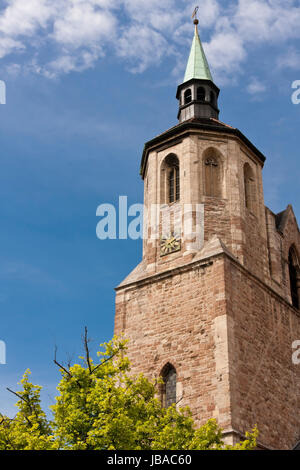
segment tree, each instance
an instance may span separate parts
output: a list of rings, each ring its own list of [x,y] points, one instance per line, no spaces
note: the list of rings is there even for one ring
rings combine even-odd
[[[215,420],[210,420],[202,428],[196,429],[189,408],[177,409],[175,405],[165,409],[156,397],[157,383],[150,381],[142,375],[135,377],[130,374],[130,364],[126,355],[126,341],[115,338],[111,341],[102,345],[104,351],[98,353],[99,360],[95,364],[91,358],[88,346],[87,330],[84,332],[85,357],[81,357],[81,364],[65,367],[57,362],[55,356],[54,362],[60,367],[61,379],[57,389],[59,393],[52,408],[52,419],[48,419],[41,407],[40,395],[41,387],[33,385],[29,380],[30,371],[26,371],[20,383],[22,390],[14,393],[19,399],[16,405],[19,410],[14,420],[4,416],[0,417],[0,450],[174,450],[243,449],[254,449],[256,445],[257,429],[248,435],[245,441],[233,447],[225,446],[222,440],[222,433]]]

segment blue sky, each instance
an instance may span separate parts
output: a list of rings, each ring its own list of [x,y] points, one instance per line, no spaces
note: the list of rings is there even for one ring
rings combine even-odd
[[[7,105],[0,105],[0,140],[1,144],[0,201],[1,228],[0,235],[0,339],[7,343],[7,365],[0,365],[0,410],[13,415],[15,398],[5,391],[5,387],[15,388],[26,368],[31,368],[33,381],[44,386],[43,398],[46,407],[53,399],[59,374],[52,362],[55,344],[62,361],[73,355],[74,361],[82,351],[81,336],[86,324],[93,339],[92,349],[95,353],[99,343],[110,339],[113,333],[114,305],[114,289],[141,259],[141,243],[133,241],[101,241],[96,238],[96,208],[101,203],[117,203],[119,195],[127,195],[130,203],[142,202],[143,185],[139,175],[139,165],[144,142],[175,124],[177,113],[176,88],[182,79],[193,35],[193,27],[190,18],[195,2],[176,0],[117,0],[113,5],[105,0],[13,0],[0,2],[0,79],[7,83]],[[300,107],[291,103],[292,82],[300,79],[300,2],[289,0],[207,1],[201,1],[199,13],[201,35],[216,84],[221,88],[220,119],[240,129],[268,157],[264,171],[265,203],[276,213],[292,203],[299,220],[300,214],[299,182],[300,178],[299,151]]]

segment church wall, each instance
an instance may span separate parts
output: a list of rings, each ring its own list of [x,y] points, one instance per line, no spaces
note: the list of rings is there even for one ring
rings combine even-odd
[[[131,287],[117,289],[115,328],[115,334],[119,335],[123,331],[130,340],[128,354],[133,366],[132,373],[143,373],[152,378],[159,376],[163,367],[169,362],[177,369],[177,401],[181,400],[179,406],[189,405],[198,424],[204,424],[208,419],[216,417],[224,428],[230,428],[230,401],[228,367],[228,354],[226,306],[224,287],[224,261],[220,258],[216,259],[205,267],[191,267],[181,272],[178,269],[175,273],[141,282]]]
[[[292,364],[292,343],[300,338],[300,313],[290,306],[264,285],[253,277],[242,268],[228,259],[226,265],[226,295],[230,329],[229,350],[230,372],[230,385],[232,396],[232,420],[233,428],[243,433],[256,424],[260,432],[259,441],[268,447],[274,448],[291,449],[300,438],[300,365]]]
[[[290,281],[289,276],[288,257],[291,246],[294,246],[300,256],[300,235],[296,219],[290,205],[285,212],[286,222],[284,223],[283,232],[277,231],[276,222],[276,216],[266,207],[266,221],[268,237],[269,260],[269,264],[271,279],[271,286],[289,302],[291,302]]]

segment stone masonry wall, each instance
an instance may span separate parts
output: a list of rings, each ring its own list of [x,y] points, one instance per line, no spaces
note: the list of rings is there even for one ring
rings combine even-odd
[[[228,376],[228,356],[226,308],[224,280],[224,260],[217,259],[206,267],[192,266],[182,271],[178,270],[163,277],[159,277],[117,290],[115,328],[115,334],[120,334],[123,330],[129,341],[128,355],[132,363],[132,373],[142,373],[151,378],[159,376],[163,367],[169,362],[177,369],[177,400],[180,400],[180,406],[189,405],[198,424],[204,424],[208,419],[216,417],[224,428],[230,428],[230,400]]]
[[[164,159],[171,153],[175,154],[178,158],[180,163],[180,201],[176,204],[182,206],[182,212],[185,204],[204,204],[204,238],[206,242],[216,234],[238,259],[243,264],[252,272],[264,280],[270,279],[265,212],[262,179],[262,165],[249,149],[245,148],[237,139],[219,133],[202,131],[179,137],[175,143],[166,144],[156,150],[149,153],[145,182],[144,200],[148,210],[147,214],[148,226],[151,227],[150,218],[152,205],[165,204],[163,184],[164,176],[161,170]],[[206,197],[205,192],[204,174],[205,164],[205,156],[209,150],[215,151],[218,156],[221,167],[222,197]],[[160,272],[165,270],[170,259],[170,267],[174,265],[174,257],[161,259],[159,246],[160,240],[152,240],[148,231],[148,240],[144,240],[144,253],[143,258],[146,264],[147,272]],[[244,170],[245,162],[250,165],[255,176],[255,195],[256,199],[254,214],[245,207]],[[182,264],[182,258],[187,256],[185,240],[183,236],[181,256],[175,256],[178,261],[178,265]],[[170,212],[175,208],[172,203],[169,208]]]
[[[259,439],[265,446],[277,449],[291,449],[300,438],[300,365],[292,365],[292,342],[300,339],[300,313],[267,287],[234,262],[226,260],[226,291],[228,319],[230,336],[229,344],[230,379],[232,407],[232,427],[243,433],[257,423],[260,434]]]

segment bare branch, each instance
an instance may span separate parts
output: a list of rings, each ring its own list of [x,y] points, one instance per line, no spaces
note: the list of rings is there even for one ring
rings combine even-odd
[[[55,346],[54,360],[52,361],[61,369],[71,378],[72,378],[72,376],[70,372],[62,365],[59,363],[58,362],[56,356],[57,358],[57,346]]]
[[[30,401],[27,400],[16,392],[12,391],[11,389],[7,388],[8,391],[16,396],[20,399],[24,401],[28,406],[30,410],[31,413],[33,413],[34,409],[33,411]],[[28,417],[24,414],[23,415],[24,417],[30,426],[32,427],[32,424]],[[36,417],[37,415],[35,411]]]
[[[107,362],[113,358],[115,356],[116,356],[119,351],[118,349],[117,351],[116,351],[109,357],[99,364],[92,370],[91,374],[93,374],[93,373]]]
[[[20,399],[24,401],[29,407],[31,410],[32,412],[32,408],[30,402],[27,400],[22,396],[16,392],[15,392],[12,390],[8,388],[7,389],[8,391],[16,396]]]
[[[87,327],[85,327],[84,344],[86,355],[86,362],[87,362],[90,374],[92,373],[92,369],[90,359],[90,355],[88,345],[89,341],[88,336],[88,332]]]
[[[183,398],[183,394],[181,397],[175,404],[176,406],[179,402],[180,404],[180,400],[181,402]]]
[[[57,361],[56,356],[57,352],[57,348],[55,345],[55,353],[53,362],[68,375],[69,378],[73,378],[72,374],[61,364]],[[82,387],[78,380],[76,380],[76,382],[79,388],[83,388]]]

